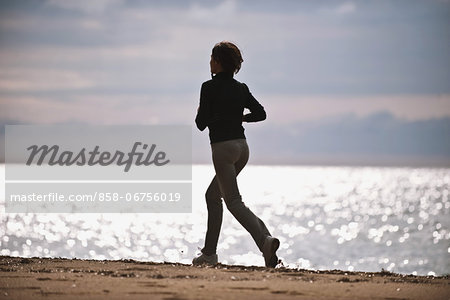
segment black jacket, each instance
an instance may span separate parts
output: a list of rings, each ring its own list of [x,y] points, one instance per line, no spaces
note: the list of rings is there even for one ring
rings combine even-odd
[[[246,85],[235,80],[232,74],[223,72],[216,75],[210,80],[203,83],[201,88],[200,97],[200,106],[195,121],[198,129],[202,131],[207,127],[209,128],[210,143],[214,143],[234,139],[245,138],[242,121],[251,122],[263,121],[266,117],[266,113],[263,107],[253,96]],[[243,116],[244,108],[250,109],[250,113]]]

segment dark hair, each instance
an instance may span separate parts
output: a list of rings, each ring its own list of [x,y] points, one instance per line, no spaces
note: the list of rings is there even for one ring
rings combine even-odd
[[[244,62],[240,51],[236,45],[227,41],[223,41],[216,44],[212,50],[212,56],[216,61],[220,63],[225,72],[234,73],[238,73],[241,67],[241,63]]]

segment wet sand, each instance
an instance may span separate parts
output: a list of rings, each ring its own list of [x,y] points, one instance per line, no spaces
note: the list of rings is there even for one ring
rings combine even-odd
[[[254,267],[219,265],[215,267],[197,267],[175,263],[162,263],[142,262],[131,260],[107,261],[52,258],[27,258],[0,256],[0,299],[164,299],[168,300],[197,299],[369,299],[450,299],[450,276],[441,277],[402,275],[386,272],[371,273],[361,272],[296,270],[283,268],[271,269],[260,267]]]

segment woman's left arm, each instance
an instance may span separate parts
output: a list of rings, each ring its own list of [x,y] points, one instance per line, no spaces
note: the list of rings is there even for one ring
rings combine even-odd
[[[208,117],[209,111],[207,98],[206,91],[205,83],[203,83],[201,88],[200,97],[200,104],[197,110],[197,114],[195,120],[197,127],[200,131],[202,131],[207,127],[208,123]]]

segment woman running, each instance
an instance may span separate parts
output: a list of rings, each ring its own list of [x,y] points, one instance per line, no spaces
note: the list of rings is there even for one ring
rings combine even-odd
[[[263,107],[253,96],[246,85],[234,79],[233,76],[239,72],[243,60],[240,51],[235,44],[225,41],[215,45],[212,51],[210,66],[212,79],[201,84],[200,103],[195,121],[198,129],[202,131],[208,126],[212,153],[212,158],[216,174],[206,192],[206,198],[208,213],[208,219],[205,246],[201,249],[202,254],[193,259],[193,265],[203,264],[214,265],[218,263],[217,246],[223,216],[222,198],[231,213],[238,221],[251,235],[264,257],[266,267],[275,267],[278,262],[276,252],[280,244],[279,240],[271,236],[263,221],[256,216],[243,202],[238,187],[236,177],[246,164],[249,157],[249,150],[244,133],[242,122],[256,122],[265,120],[266,113]],[[249,109],[250,113],[244,115],[244,108]]]

